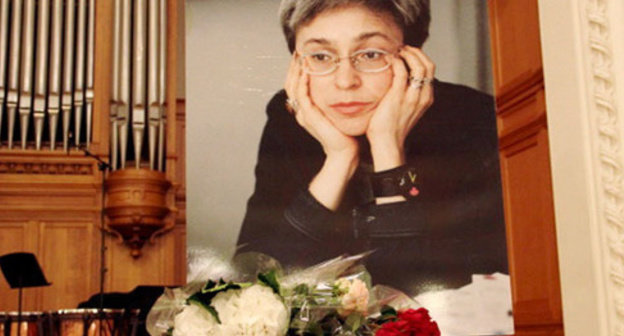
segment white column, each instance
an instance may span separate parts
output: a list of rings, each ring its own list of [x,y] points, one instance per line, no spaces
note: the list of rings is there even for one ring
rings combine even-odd
[[[624,110],[624,3],[620,0],[539,0],[539,7],[553,185],[565,336],[583,335],[624,335]]]

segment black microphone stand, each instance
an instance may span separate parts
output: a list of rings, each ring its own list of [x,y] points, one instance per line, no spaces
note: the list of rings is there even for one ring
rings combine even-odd
[[[106,172],[112,171],[111,165],[92,153],[87,149],[81,148],[85,155],[96,160],[98,165],[98,169],[102,175],[102,192],[100,218],[101,222],[100,235],[101,240],[100,259],[100,279],[99,302],[98,308],[99,328],[99,335],[102,336],[102,331],[104,318],[103,314],[104,304],[104,280],[107,270],[105,266],[105,253],[106,249],[105,240],[105,194],[106,190],[105,183]]]

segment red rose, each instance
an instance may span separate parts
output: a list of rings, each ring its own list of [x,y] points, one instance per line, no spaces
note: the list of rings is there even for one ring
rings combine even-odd
[[[440,336],[440,332],[436,322],[432,321],[427,310],[424,308],[420,308],[416,310],[410,309],[398,313],[397,319],[383,324],[381,328],[376,332],[375,336]]]

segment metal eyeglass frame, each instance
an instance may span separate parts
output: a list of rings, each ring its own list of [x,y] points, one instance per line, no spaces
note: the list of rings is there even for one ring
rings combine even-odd
[[[304,72],[310,75],[317,76],[321,76],[330,74],[337,70],[340,64],[343,59],[349,59],[351,65],[356,71],[366,73],[376,73],[381,72],[387,69],[391,66],[390,62],[386,65],[379,69],[369,70],[365,70],[359,69],[357,65],[358,61],[356,59],[357,56],[370,52],[377,52],[383,54],[382,58],[390,55],[391,56],[395,56],[396,53],[391,53],[384,50],[374,48],[365,49],[359,50],[350,55],[341,57],[336,57],[332,60],[333,66],[332,68],[326,71],[322,72],[314,72],[309,70],[307,66],[303,64],[306,57],[318,54],[322,54],[330,56],[335,56],[333,54],[326,52],[304,53],[299,53],[302,57],[300,61],[302,65]]]

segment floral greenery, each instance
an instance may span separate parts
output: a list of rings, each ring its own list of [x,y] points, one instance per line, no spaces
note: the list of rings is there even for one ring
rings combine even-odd
[[[279,283],[277,279],[277,273],[273,270],[266,273],[260,273],[258,274],[258,278],[259,282],[260,282],[271,288],[274,292],[275,293],[279,295],[280,293],[280,287]]]
[[[275,270],[257,272],[256,282],[209,281],[204,284],[192,283],[182,288],[164,293],[150,313],[148,329],[152,335],[185,336],[241,335],[246,336],[335,336],[440,336],[436,322],[432,321],[425,308],[406,309],[410,307],[418,307],[417,303],[403,293],[386,286],[371,287],[370,276],[365,269],[354,264],[363,256],[337,258],[302,271],[283,276]]]
[[[194,303],[198,304],[212,314],[218,323],[222,323],[219,318],[218,313],[215,309],[211,304],[212,300],[218,293],[226,291],[232,289],[240,289],[244,287],[248,287],[252,284],[248,283],[242,283],[224,282],[221,278],[218,283],[211,280],[208,281],[202,290],[194,294],[187,299],[188,303]]]
[[[279,287],[275,274],[270,272],[259,276],[258,284],[217,281],[208,281],[202,289],[190,296],[182,310],[174,317],[174,327],[171,333],[172,336],[190,335],[195,336],[230,335],[283,335],[287,330],[289,318],[287,309],[278,293]]]
[[[436,322],[432,321],[427,310],[423,308],[417,309],[410,309],[400,312],[388,312],[382,315],[386,321],[381,323],[381,328],[376,332],[375,336],[440,336],[440,331]]]

